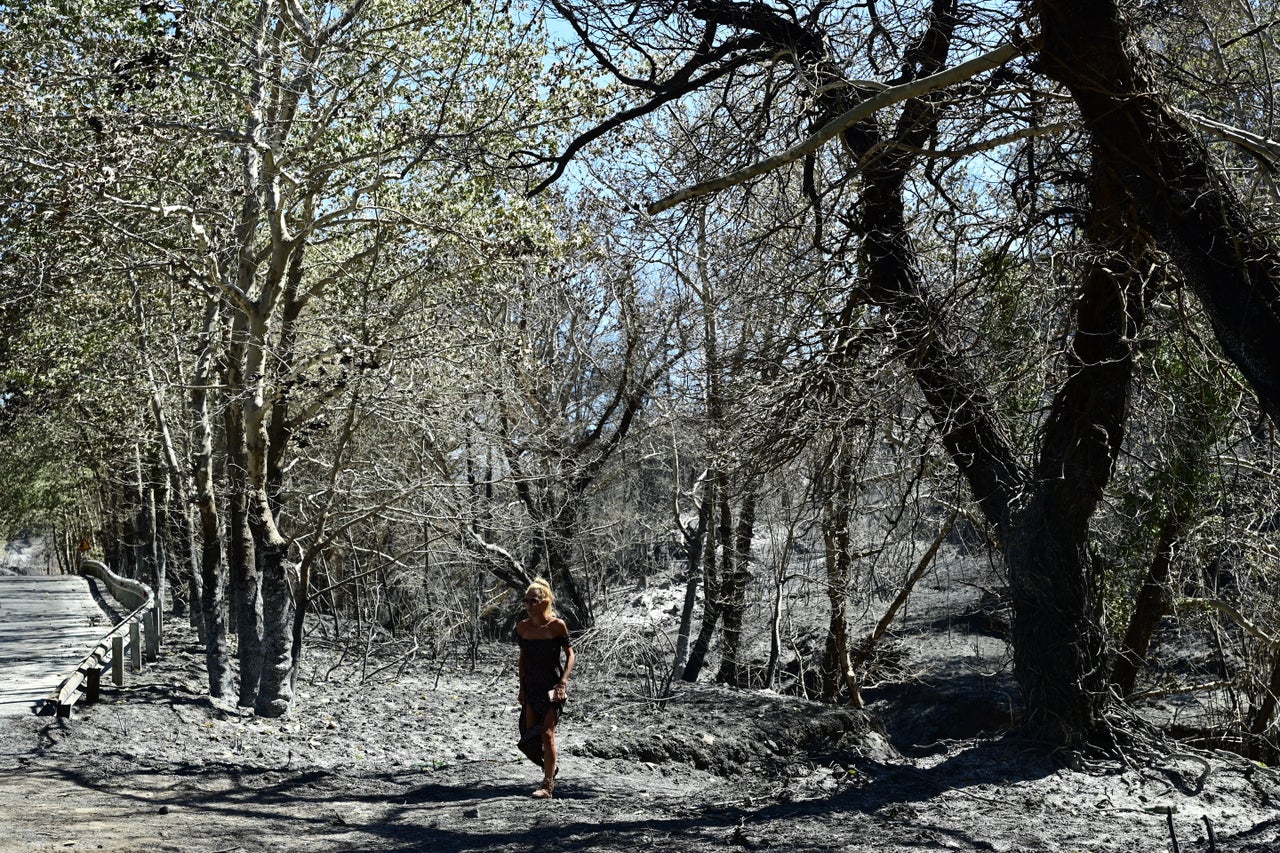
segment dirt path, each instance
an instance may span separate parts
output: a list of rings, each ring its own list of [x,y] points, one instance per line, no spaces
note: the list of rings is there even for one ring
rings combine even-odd
[[[1088,773],[1065,770],[1015,738],[947,743],[914,760],[896,755],[872,718],[773,694],[691,685],[661,708],[643,700],[643,679],[593,678],[584,664],[562,732],[564,759],[558,799],[545,803],[528,798],[539,774],[514,751],[511,648],[496,646],[475,672],[421,665],[361,682],[355,669],[338,667],[326,682],[304,683],[296,711],[282,720],[260,720],[202,696],[199,651],[188,631],[177,631],[162,662],[70,721],[31,717],[0,720],[0,851],[343,851],[372,850],[593,851],[766,849],[869,851],[1168,851],[1170,815],[1182,851],[1207,851],[1210,826],[1219,851],[1251,853],[1280,849],[1280,781],[1275,773],[1226,756],[1189,755],[1146,762],[1121,774],[1113,763]],[[318,645],[312,651],[314,678],[333,663]]]

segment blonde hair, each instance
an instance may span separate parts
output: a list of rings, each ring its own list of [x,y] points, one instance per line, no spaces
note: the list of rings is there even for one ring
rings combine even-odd
[[[555,615],[551,609],[554,605],[555,595],[548,581],[541,577],[537,577],[534,581],[530,583],[525,592],[526,597],[532,593],[537,593],[540,598],[546,601],[549,615]]]

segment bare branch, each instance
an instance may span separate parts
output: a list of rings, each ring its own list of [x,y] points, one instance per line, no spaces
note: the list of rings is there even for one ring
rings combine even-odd
[[[1174,111],[1195,126],[1206,132],[1217,135],[1239,146],[1273,167],[1280,163],[1280,142],[1250,132],[1236,127],[1224,124],[1194,113],[1175,109]]]
[[[1024,139],[1045,136],[1050,136],[1067,132],[1075,126],[1065,122],[1032,127],[1026,127],[998,136],[982,140],[960,148],[950,149],[928,150],[897,144],[892,147],[909,150],[918,156],[936,159],[958,159],[985,151],[992,150]]]
[[[633,119],[646,115],[675,100],[735,71],[757,58],[751,53],[747,52],[696,77],[692,75],[700,68],[718,61],[738,51],[751,51],[759,47],[761,40],[757,37],[745,37],[727,42],[710,55],[695,56],[649,100],[620,112],[573,140],[560,156],[544,158],[555,165],[553,173],[540,182],[527,194],[531,197],[536,196],[559,179],[575,156],[591,142],[624,125]]]
[[[1234,606],[1228,603],[1217,599],[1197,598],[1184,598],[1174,602],[1176,608],[1180,609],[1189,608],[1194,608],[1216,610],[1226,615],[1247,633],[1270,646],[1280,645],[1280,639],[1269,634],[1243,614]]]
[[[464,544],[468,544],[490,558],[490,568],[492,572],[514,589],[522,589],[532,582],[532,578],[526,573],[521,563],[511,552],[496,544],[488,541],[475,529],[464,530]]]
[[[852,126],[866,119],[885,107],[921,96],[971,78],[983,72],[1003,65],[1021,54],[1021,48],[1013,44],[1005,44],[985,54],[934,74],[887,88],[830,121],[804,141],[781,153],[724,176],[700,183],[672,194],[648,206],[647,211],[652,215],[665,211],[686,201],[738,185],[800,159],[814,152]]]

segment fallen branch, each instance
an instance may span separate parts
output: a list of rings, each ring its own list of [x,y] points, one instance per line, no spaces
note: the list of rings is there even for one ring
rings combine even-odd
[[[1175,686],[1149,690],[1130,694],[1125,700],[1131,703],[1141,700],[1160,698],[1191,693],[1208,692],[1237,688],[1239,686],[1235,680],[1221,680],[1199,684]]]
[[[855,673],[870,657],[874,646],[885,633],[898,612],[908,599],[915,585],[922,577],[932,563],[939,547],[949,534],[958,516],[959,510],[955,509],[942,527],[894,600],[878,622],[871,634],[861,645],[856,656],[850,663],[846,673],[846,678],[851,684],[855,682]]]

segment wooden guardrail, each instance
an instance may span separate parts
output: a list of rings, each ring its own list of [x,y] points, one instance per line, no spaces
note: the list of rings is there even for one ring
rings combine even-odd
[[[109,665],[115,686],[123,685],[126,650],[133,672],[141,669],[144,654],[147,661],[156,660],[160,648],[162,621],[156,598],[150,587],[138,581],[117,576],[102,562],[85,559],[80,563],[80,573],[100,579],[114,598],[130,611],[93,647],[77,667],[44,702],[40,713],[69,717],[74,704],[83,692],[86,701],[96,701],[99,695],[102,671]]]

